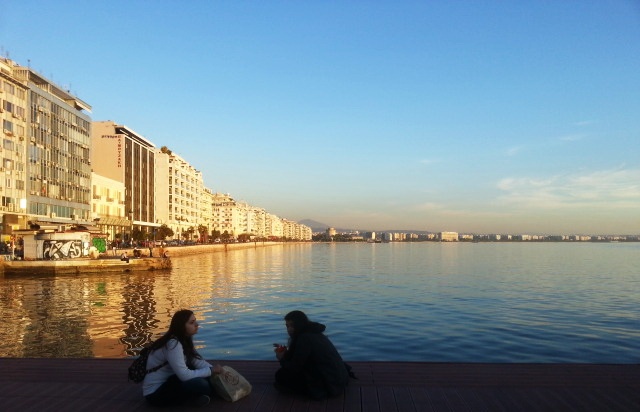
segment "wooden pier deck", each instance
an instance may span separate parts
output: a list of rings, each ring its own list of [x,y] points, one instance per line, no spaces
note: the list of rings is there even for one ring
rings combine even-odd
[[[217,398],[200,410],[273,412],[284,411],[328,412],[481,411],[581,411],[623,411],[640,412],[640,365],[558,364],[498,364],[452,363],[378,362],[350,362],[359,380],[353,380],[344,396],[324,401],[313,401],[278,393],[272,385],[274,373],[278,366],[275,361],[223,361],[244,375],[253,385],[253,394],[235,403],[229,403]],[[131,360],[125,359],[43,359],[0,358],[0,411],[151,411],[155,409],[147,405],[141,395],[141,385],[128,382],[126,372]]]

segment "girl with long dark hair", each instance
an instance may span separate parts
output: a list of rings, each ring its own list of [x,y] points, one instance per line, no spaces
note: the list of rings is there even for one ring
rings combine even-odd
[[[195,349],[192,337],[197,333],[199,326],[194,315],[191,310],[179,310],[172,317],[169,329],[165,334],[150,346],[151,352],[147,360],[147,373],[143,382],[143,394],[148,402],[155,406],[175,405],[190,401],[194,405],[201,406],[209,403],[212,392],[212,388],[209,378],[212,374],[221,373],[222,369],[220,365],[213,366],[203,359]]]

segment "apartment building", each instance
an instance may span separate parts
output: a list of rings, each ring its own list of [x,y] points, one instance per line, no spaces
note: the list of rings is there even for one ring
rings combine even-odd
[[[258,238],[262,239],[267,237],[266,226],[266,218],[267,212],[262,208],[253,206],[248,209],[248,222],[247,233]]]
[[[240,232],[241,222],[242,218],[238,204],[229,194],[218,193],[214,193],[212,197],[212,220],[213,230],[219,231],[222,235],[226,233],[233,236],[237,236]]]
[[[92,215],[94,223],[107,235],[107,239],[111,241],[123,237],[123,233],[129,233],[132,228],[130,220],[126,217],[124,196],[125,190],[124,182],[108,178],[93,172],[92,175]]]
[[[203,239],[201,239],[205,242],[209,242],[213,228],[213,201],[214,193],[209,189],[203,186],[203,190],[201,193],[200,205],[200,209],[201,220],[200,225],[206,228],[205,235]]]
[[[117,209],[117,214],[122,210],[124,216],[105,216],[98,214],[100,221],[104,218],[117,217],[122,224],[115,237],[128,241],[135,230],[147,233],[151,233],[158,225],[155,213],[156,199],[155,192],[156,188],[155,171],[156,155],[157,151],[153,143],[127,126],[118,124],[112,121],[97,121],[92,124],[91,142],[93,147],[91,159],[94,172],[104,177],[124,184],[123,209]]]
[[[273,214],[267,213],[265,217],[266,222],[265,223],[265,237],[270,238],[281,239],[284,235],[284,229],[282,221],[279,217]]]
[[[17,79],[14,73],[14,65],[9,59],[0,59],[0,118],[2,122],[2,143],[0,150],[2,161],[0,168],[0,212],[2,216],[1,239],[4,243],[9,241],[14,230],[26,227],[26,183],[28,177],[26,173],[26,142],[27,132],[28,94],[29,89],[27,83]]]
[[[452,242],[458,241],[458,233],[456,232],[439,232],[438,234],[438,238],[440,241],[447,242],[451,241]]]
[[[169,197],[168,201],[169,209],[169,215],[168,217],[169,225],[173,230],[176,238],[191,240],[198,238],[198,232],[197,230],[202,218],[201,213],[201,200],[204,187],[202,173],[194,168],[190,163],[176,154],[169,151],[169,179],[168,183],[169,191]]]
[[[1,182],[3,215],[3,236],[8,235],[6,228],[27,228],[29,223],[47,222],[56,224],[77,223],[87,224],[91,222],[91,182],[90,149],[91,120],[88,114],[92,108],[86,103],[30,68],[21,66],[6,58],[0,59],[2,112],[3,132]],[[7,219],[12,221],[10,225],[4,224]]]

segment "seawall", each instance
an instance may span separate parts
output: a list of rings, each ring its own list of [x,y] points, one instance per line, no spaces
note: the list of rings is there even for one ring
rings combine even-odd
[[[201,254],[219,252],[224,252],[245,249],[249,249],[261,247],[275,246],[284,244],[284,242],[249,242],[245,243],[226,243],[186,246],[170,246],[164,248],[170,258],[180,256]],[[153,250],[154,255],[159,254],[160,248],[156,246]],[[148,253],[148,249],[142,249],[142,251]]]
[[[119,249],[115,253],[111,250],[100,255],[99,259],[82,258],[58,260],[22,260],[4,261],[0,262],[0,276],[9,275],[54,275],[92,273],[97,272],[118,272],[164,270],[171,268],[171,257],[233,251],[246,249],[282,245],[284,242],[249,242],[241,243],[163,247],[169,259],[161,258],[161,247],[153,247],[153,257],[149,257],[149,248],[140,248],[141,258],[134,258],[133,249]],[[129,262],[123,262],[118,258],[125,250],[130,258]]]

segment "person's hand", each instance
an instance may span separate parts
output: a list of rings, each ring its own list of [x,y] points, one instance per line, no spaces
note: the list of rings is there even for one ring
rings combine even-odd
[[[274,351],[278,360],[281,360],[284,356],[287,350],[287,347],[285,346],[279,345],[274,347]]]
[[[215,374],[219,374],[223,372],[223,369],[221,365],[217,364],[212,367],[212,373]]]

